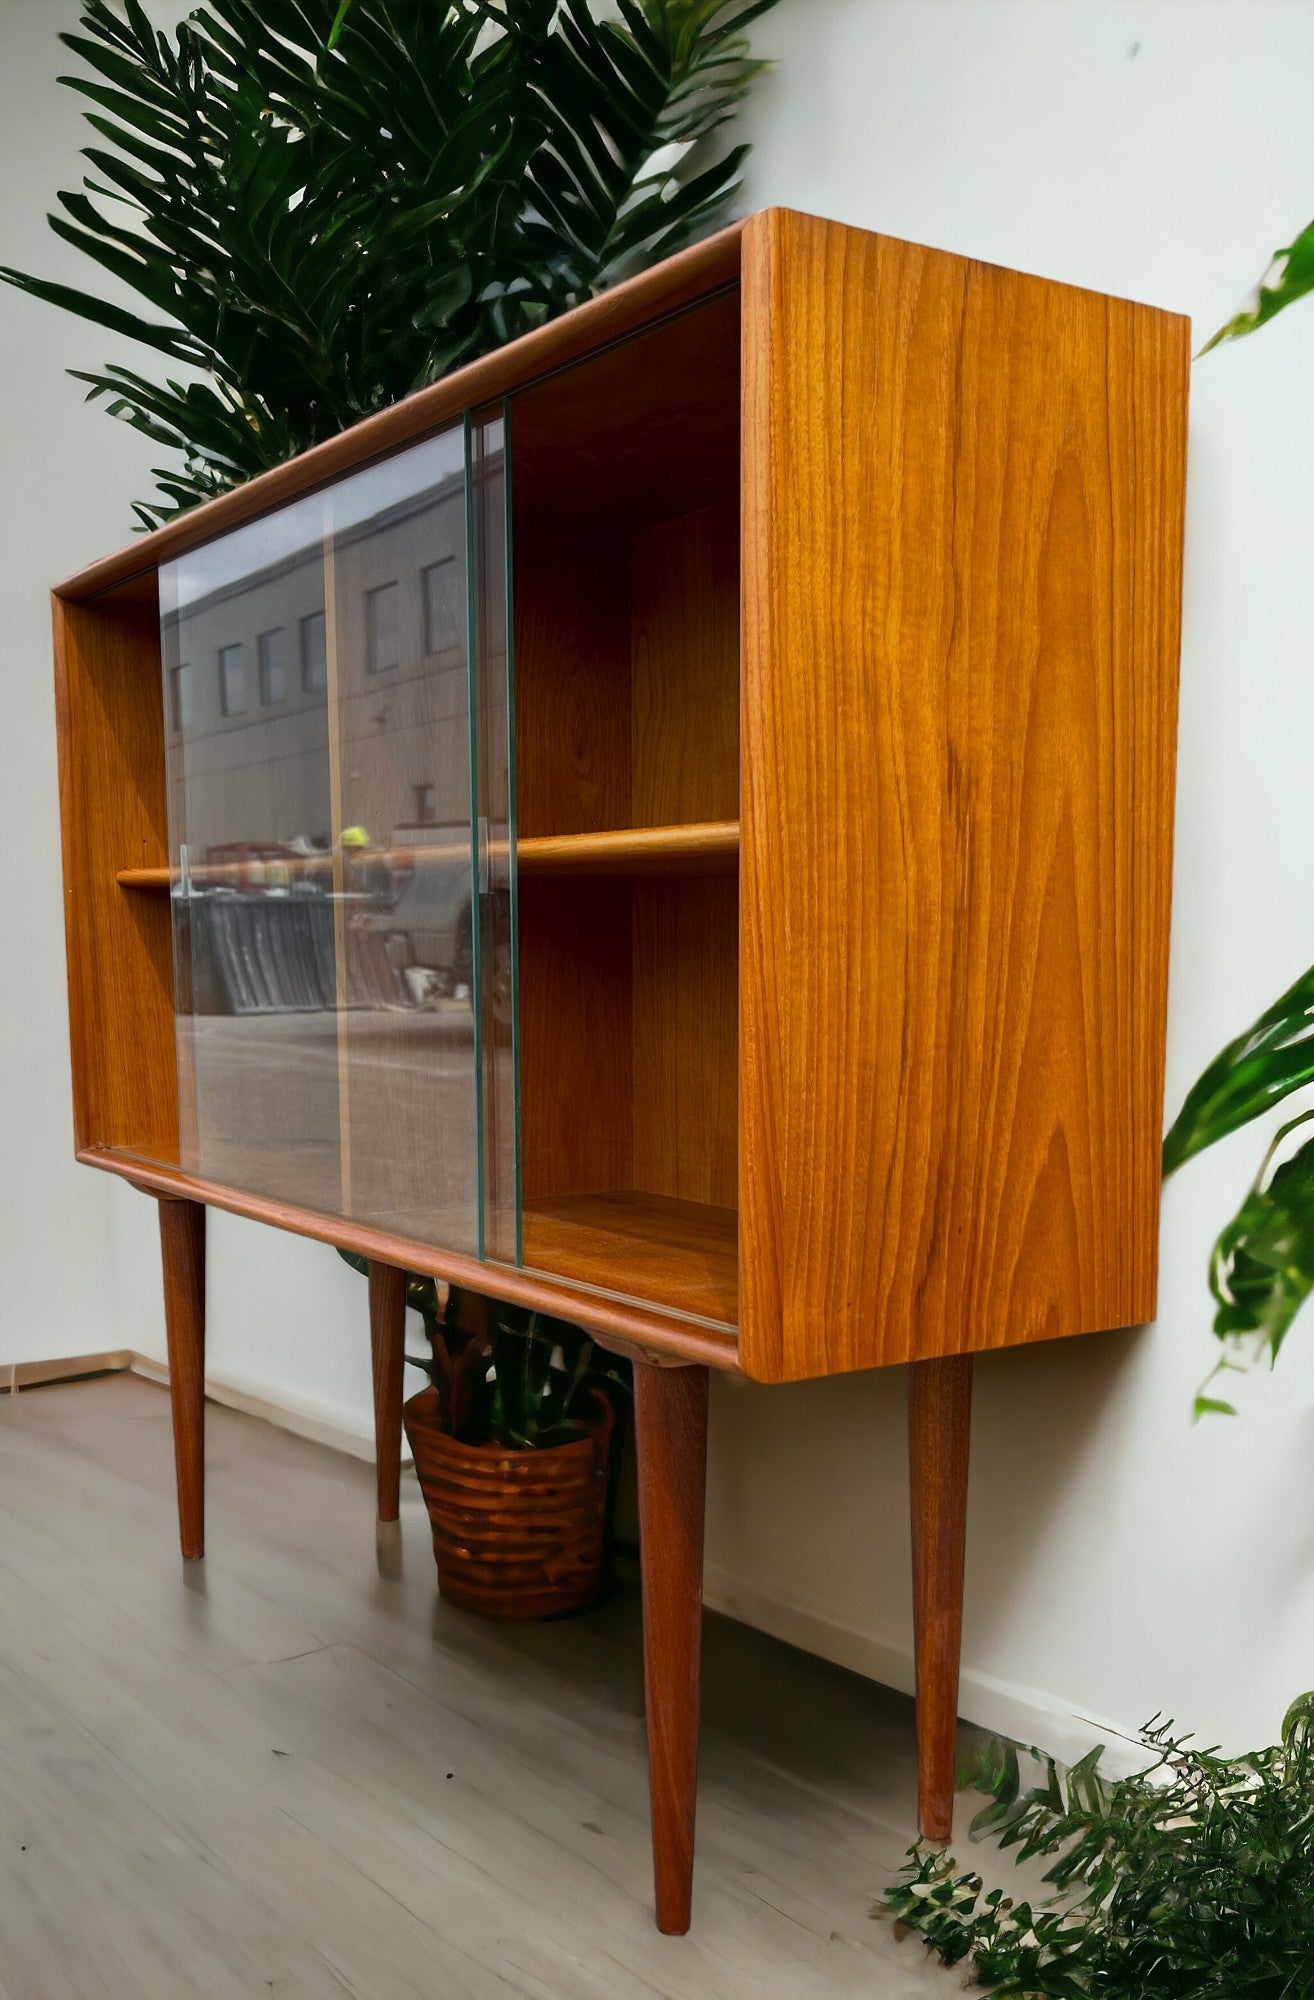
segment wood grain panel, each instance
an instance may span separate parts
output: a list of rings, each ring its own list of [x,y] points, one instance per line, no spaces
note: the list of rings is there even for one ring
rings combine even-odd
[[[731,879],[635,882],[633,983],[634,1187],[648,1192],[733,1209],[737,1204],[737,884]]]
[[[645,825],[584,834],[528,837],[517,841],[516,856],[518,873],[653,874],[735,873],[738,865],[739,827],[737,819],[674,825]],[[459,846],[401,847],[375,850],[378,857],[397,869],[449,868],[469,855],[468,839]],[[120,887],[131,892],[167,892],[180,871],[163,867],[120,869],[115,877]],[[194,885],[229,880],[235,887],[242,879],[242,864],[225,863],[191,867],[189,874]],[[489,841],[484,850],[491,865],[505,871],[510,849],[505,842]],[[297,880],[329,873],[326,866],[302,863]]]
[[[403,1269],[371,1259],[368,1266],[368,1284],[375,1433],[377,1519],[381,1523],[397,1522],[400,1510],[400,1464],[404,1383],[407,1273]]]
[[[569,520],[586,535],[594,522],[621,518],[633,525],[736,500],[739,468],[740,318],[737,288],[690,310],[657,322],[634,337],[609,346],[517,394],[512,405],[512,476],[517,510],[551,519]]]
[[[736,1267],[737,1236],[734,1210],[628,1190],[527,1201],[524,1218],[524,1253],[526,1266],[729,1326],[735,1322],[737,1306]]]
[[[657,1926],[664,1934],[683,1935],[690,1926],[700,1723],[703,1562],[709,1383],[707,1369],[654,1370],[640,1365],[635,1372],[635,1429],[639,1495],[644,1638],[644,1681]]]
[[[520,897],[520,1037],[523,1200],[629,1188],[633,1172],[632,923],[630,884],[620,879],[583,882],[545,878],[522,882]]]
[[[908,1370],[909,1457],[919,1782],[919,1829],[926,1840],[944,1844],[952,1837],[956,1771],[957,1720],[965,1559],[973,1359],[968,1355],[914,1362]]]
[[[78,1162],[118,1175],[144,1192],[176,1195],[414,1272],[435,1276],[477,1296],[541,1309],[585,1326],[604,1346],[662,1364],[703,1363],[731,1373],[739,1372],[737,1337],[729,1328],[693,1324],[659,1308],[603,1295],[587,1287],[492,1261],[487,1262],[370,1225],[354,1223],[283,1200],[246,1192],[171,1168],[157,1166],[119,1154],[89,1148],[78,1150]],[[733,1251],[726,1264],[733,1279]]]
[[[518,832],[525,836],[557,836],[628,827],[631,823],[630,715],[631,711],[630,643],[626,537],[613,525],[590,523],[587,532],[515,513],[514,676]]]
[[[705,874],[736,875],[738,866],[739,828],[737,820],[620,829],[593,835],[534,838],[517,844],[517,867],[523,874],[602,874],[677,876]]]
[[[743,1360],[749,1374],[776,1380],[1136,1323],[1154,1312],[1189,326],[1173,316],[780,211],[754,217],[745,234],[744,709],[741,1177]]]
[[[738,222],[446,377],[281,466],[192,511],[78,573],[59,587],[60,597],[83,599],[137,576],[225,532],[434,433],[461,416],[647,325],[662,315],[677,312],[738,279],[742,223]]]
[[[164,1197],[158,1203],[162,1258],[167,1347],[181,1552],[185,1560],[196,1561],[204,1557],[205,1521],[205,1283],[206,1219],[204,1206],[197,1201]]]
[[[632,678],[632,819],[636,826],[737,818],[739,804],[739,539],[737,501],[660,521],[635,533],[631,554]]]
[[[164,726],[157,600],[152,584],[85,605],[53,602],[66,938],[76,1144],[127,1147],[165,1163],[178,1161],[179,1137],[169,898],[125,895],[116,884],[119,869],[168,866]]]

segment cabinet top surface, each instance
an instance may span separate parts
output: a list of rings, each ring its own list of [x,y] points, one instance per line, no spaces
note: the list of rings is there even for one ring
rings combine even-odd
[[[766,209],[738,222],[450,374],[277,467],[184,514],[79,571],[55,587],[55,596],[74,602],[126,584],[191,549],[381,459],[459,418],[463,413],[511,393],[739,280],[746,257],[765,247],[771,220],[786,211]],[[852,229],[854,237],[870,238],[875,232]]]

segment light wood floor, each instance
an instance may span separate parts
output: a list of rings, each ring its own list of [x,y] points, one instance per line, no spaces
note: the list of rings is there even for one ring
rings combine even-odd
[[[822,1994],[887,2000],[960,1988],[869,1912],[913,1825],[913,1737],[909,1703],[732,1623],[709,1616],[694,1929],[685,1941],[659,1938],[651,1922],[636,1587],[581,1620],[502,1632],[438,1603],[422,1505],[411,1477],[404,1480],[402,1577],[376,1574],[371,1469],[225,1409],[209,1406],[209,1560],[186,1572],[177,1556],[166,1392],[125,1374],[0,1398],[0,1997],[13,2000],[183,2000],[261,1995],[263,2000],[452,2000],[513,1993],[541,2000],[801,2000]]]

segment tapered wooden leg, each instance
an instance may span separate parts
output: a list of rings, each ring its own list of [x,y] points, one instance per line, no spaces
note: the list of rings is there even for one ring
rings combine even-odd
[[[643,1608],[645,1696],[657,1925],[664,1934],[684,1934],[690,1924],[700,1709],[703,1542],[709,1376],[706,1366],[663,1368],[636,1361],[634,1372]]]
[[[972,1373],[971,1356],[914,1362],[909,1369],[908,1391],[920,1828],[927,1841],[946,1842],[952,1833],[965,1545]]]
[[[399,1520],[406,1289],[406,1273],[395,1267],[372,1259],[367,1268],[372,1355],[376,1451],[377,1517],[382,1524]]]
[[[161,1197],[159,1204],[167,1340],[181,1546],[185,1560],[200,1560],[204,1554],[204,1370],[205,1348],[205,1207],[191,1200]]]

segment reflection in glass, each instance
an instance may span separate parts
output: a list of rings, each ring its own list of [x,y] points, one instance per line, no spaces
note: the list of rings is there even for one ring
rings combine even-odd
[[[172,729],[176,734],[191,725],[192,718],[191,668],[189,664],[184,662],[172,667],[169,673],[169,712]]]
[[[396,667],[400,661],[399,588],[395,581],[370,589],[366,594],[366,662],[369,672],[380,673]]]
[[[461,567],[453,556],[425,567],[422,577],[424,596],[424,651],[430,657],[462,650],[465,642],[464,578]]]
[[[326,620],[324,611],[320,610],[301,617],[299,624],[302,690],[307,693],[323,692],[327,686]]]
[[[218,651],[218,663],[220,690],[220,705],[222,716],[229,717],[242,713],[245,708],[245,673],[242,648],[239,643],[222,646]]]
[[[478,1247],[469,691],[465,639],[465,452],[457,429],[161,567],[162,654],[177,726],[168,751],[183,1162],[204,1177],[468,1252]],[[459,618],[452,643],[437,660],[427,657],[425,572],[437,567],[453,577],[447,615]],[[219,663],[212,687],[196,686],[189,710],[182,661],[207,657]],[[256,660],[259,706],[246,713],[245,657]],[[299,686],[285,674],[285,634],[295,635]]]
[[[283,629],[279,627],[259,634],[257,643],[260,698],[261,705],[266,707],[282,701],[284,696]]]
[[[475,414],[470,427],[470,509],[472,564],[472,673],[475,696],[479,896],[478,959],[478,1015],[483,1149],[485,1254],[516,1265],[521,1257],[519,1054],[514,768],[512,744],[512,671],[508,621],[507,428],[504,403]]]

